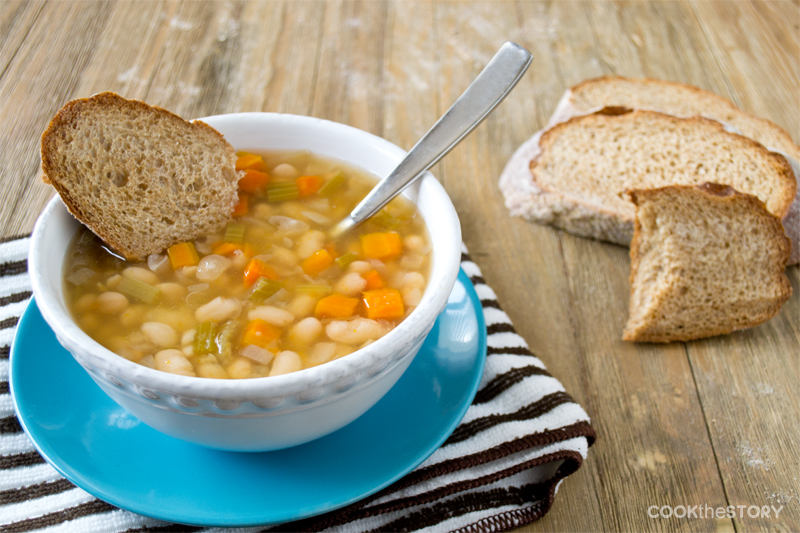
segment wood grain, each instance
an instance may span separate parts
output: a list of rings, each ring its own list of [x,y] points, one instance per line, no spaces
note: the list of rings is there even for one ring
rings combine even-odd
[[[795,294],[775,319],[749,331],[693,343],[657,346],[622,343],[619,338],[627,316],[629,258],[625,248],[595,242],[509,217],[496,181],[511,153],[546,122],[565,88],[587,78],[608,74],[662,78],[694,84],[730,99],[747,111],[774,121],[800,141],[800,4],[795,1],[464,1],[402,0],[146,1],[26,2],[0,1],[0,154],[0,238],[28,232],[52,191],[39,181],[38,138],[53,114],[69,99],[108,90],[163,106],[188,118],[240,111],[271,111],[310,115],[351,124],[409,149],[461,93],[505,40],[515,40],[534,53],[532,68],[507,100],[433,171],[451,196],[462,221],[463,239],[505,309],[533,351],[589,413],[599,436],[584,466],[561,486],[550,514],[522,531],[800,531],[800,359],[800,267],[787,269]],[[784,506],[778,518],[649,518],[650,505]]]

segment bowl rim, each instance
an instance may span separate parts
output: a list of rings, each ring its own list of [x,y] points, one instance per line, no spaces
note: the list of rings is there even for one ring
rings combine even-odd
[[[45,289],[42,277],[42,261],[53,259],[42,248],[50,223],[58,210],[66,208],[57,193],[49,202],[37,221],[31,238],[30,265],[33,293],[45,319],[60,339],[85,348],[81,356],[99,368],[142,386],[183,395],[210,399],[243,400],[267,396],[295,394],[358,372],[375,364],[381,352],[392,353],[392,345],[403,344],[404,335],[434,322],[439,312],[433,310],[444,306],[458,274],[461,251],[460,222],[452,202],[442,186],[428,171],[419,182],[420,191],[439,204],[438,209],[444,213],[445,225],[437,224],[436,229],[450,235],[453,250],[438,250],[433,257],[434,262],[443,262],[440,279],[434,279],[435,264],[431,265],[431,274],[421,303],[407,318],[385,336],[345,357],[320,365],[284,375],[240,380],[206,378],[176,375],[142,366],[111,352],[78,327],[68,310],[60,302],[58,296]],[[319,129],[324,133],[346,136],[377,151],[396,165],[407,152],[387,140],[351,126],[313,117],[280,113],[249,112],[215,115],[196,119],[216,129],[236,126],[243,120],[255,120],[267,124],[271,122],[287,122],[303,128]],[[434,232],[428,219],[422,216],[431,237]],[[63,292],[63,276],[55,286]],[[342,159],[345,163],[358,167],[360,163]],[[64,257],[59,257],[59,266],[63,271]]]

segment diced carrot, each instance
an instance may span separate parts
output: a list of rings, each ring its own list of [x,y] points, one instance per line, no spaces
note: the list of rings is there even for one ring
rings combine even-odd
[[[362,275],[362,276],[367,282],[366,286],[367,290],[371,290],[383,288],[385,284],[379,273],[375,270],[372,270]]]
[[[321,299],[317,302],[314,315],[318,318],[347,318],[353,316],[360,302],[359,299],[346,297],[338,293],[336,293]]]
[[[235,206],[232,214],[234,217],[245,216],[249,211],[248,201],[250,196],[244,193],[239,193],[238,198],[238,202]]]
[[[320,176],[312,175],[301,176],[296,179],[297,186],[301,197],[309,196],[316,193],[320,189],[324,182],[324,181]]]
[[[390,260],[399,256],[402,252],[402,241],[399,234],[395,232],[384,232],[382,233],[376,233],[366,234],[361,236],[361,243],[364,255],[368,258],[372,258],[382,260]]]
[[[334,260],[329,251],[325,249],[321,249],[316,252],[306,259],[301,264],[302,268],[305,273],[312,276],[316,275],[328,268],[333,264]]]
[[[401,318],[405,312],[403,300],[400,292],[396,289],[377,289],[363,292],[363,300],[366,311],[367,318],[374,319],[394,319]]]
[[[260,277],[264,277],[268,279],[275,280],[279,279],[277,272],[268,264],[262,260],[254,257],[248,264],[244,271],[243,277],[245,286],[249,287],[253,285]]]
[[[235,166],[236,170],[246,170],[251,169],[266,172],[266,166],[261,156],[244,152],[239,154]]]
[[[263,348],[279,338],[281,334],[281,330],[275,326],[261,319],[254,319],[248,323],[242,338],[241,344],[246,345],[256,345]]]
[[[226,255],[232,255],[235,251],[239,251],[243,250],[242,244],[224,242],[215,243],[212,247],[214,254],[226,256]]]
[[[185,266],[196,266],[199,262],[199,257],[196,248],[192,242],[185,242],[176,244],[168,248],[168,254],[173,271]]]
[[[247,169],[244,176],[238,182],[239,189],[248,192],[252,193],[264,188],[269,181],[269,176],[267,173],[252,169]]]

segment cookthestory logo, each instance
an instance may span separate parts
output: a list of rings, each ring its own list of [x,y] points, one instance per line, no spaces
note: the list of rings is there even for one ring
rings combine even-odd
[[[651,519],[664,518],[726,518],[742,518],[746,516],[752,518],[778,518],[780,513],[783,509],[783,505],[778,507],[770,506],[743,505],[729,506],[710,506],[706,504],[698,505],[679,505],[675,506],[669,505],[652,505],[647,508],[647,514]]]

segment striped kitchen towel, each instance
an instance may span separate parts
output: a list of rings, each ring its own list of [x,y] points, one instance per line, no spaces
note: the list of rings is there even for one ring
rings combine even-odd
[[[413,472],[389,487],[355,504],[317,517],[271,527],[236,529],[236,532],[283,531],[500,531],[518,527],[542,517],[550,508],[560,482],[580,467],[595,437],[587,415],[529,349],[498,304],[496,296],[464,249],[461,266],[474,284],[482,305],[488,332],[488,353],[479,389],[463,420],[446,442]],[[26,261],[30,238],[22,238],[0,243],[0,531],[17,532],[44,530],[51,532],[195,531],[218,532],[223,530],[170,524],[125,511],[97,499],[71,484],[42,459],[23,431],[13,409],[9,391],[9,354],[17,323],[32,296]]]

